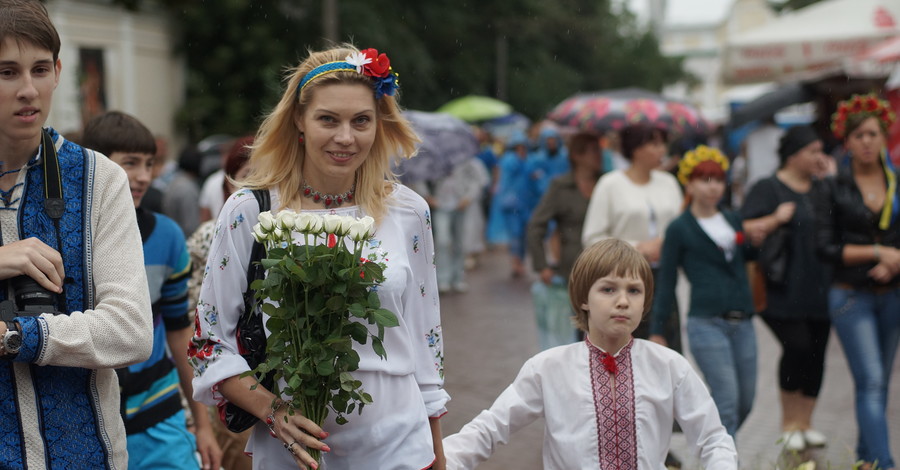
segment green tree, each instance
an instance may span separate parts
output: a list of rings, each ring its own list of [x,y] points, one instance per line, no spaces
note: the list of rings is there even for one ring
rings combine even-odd
[[[416,0],[396,0],[387,8],[382,1],[339,0],[340,40],[388,52],[400,76],[402,105],[410,109],[431,111],[453,98],[469,94],[497,96],[499,90],[508,90],[506,99],[515,109],[537,120],[561,100],[578,92],[633,86],[659,91],[663,85],[685,78],[680,60],[662,56],[654,35],[638,27],[632,14],[612,11],[611,0],[488,0],[453,2],[423,2]],[[181,2],[162,0],[176,23],[178,49],[188,67],[187,98],[177,122],[194,140],[218,132],[237,134],[253,131],[264,113],[274,105],[280,95],[285,67],[296,65],[308,50],[328,46],[322,38],[322,0],[230,0]],[[142,0],[115,0],[128,7],[139,8]]]

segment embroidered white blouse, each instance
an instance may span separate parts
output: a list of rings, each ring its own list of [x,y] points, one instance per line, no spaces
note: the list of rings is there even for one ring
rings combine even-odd
[[[515,380],[496,400],[490,409],[483,411],[456,434],[446,437],[443,442],[448,470],[470,469],[489,458],[498,444],[506,444],[513,433],[540,417],[545,417],[543,469],[616,469],[663,470],[671,436],[673,419],[678,421],[688,441],[698,449],[701,465],[708,469],[725,470],[738,469],[735,444],[721,423],[715,405],[704,384],[686,360],[672,350],[644,340],[633,340],[614,356],[617,369],[614,382],[602,362],[603,351],[586,341],[549,349],[531,358],[524,364]]]
[[[395,184],[387,213],[376,229],[375,237],[364,251],[365,258],[387,265],[384,283],[377,288],[382,307],[398,315],[400,326],[385,329],[384,344],[388,356],[384,361],[374,353],[370,343],[353,346],[360,356],[359,370],[352,373],[374,400],[363,412],[347,415],[349,423],[337,426],[332,412],[323,427],[330,435],[325,441],[333,451],[324,455],[320,468],[337,469],[364,468],[395,469],[419,469],[429,467],[434,459],[433,445],[428,418],[442,416],[449,396],[443,389],[443,349],[430,214],[425,200],[404,186]],[[225,399],[217,391],[218,382],[248,370],[247,362],[238,354],[234,330],[243,307],[242,294],[246,287],[246,271],[252,243],[251,229],[258,219],[258,202],[249,190],[241,190],[231,196],[220,213],[209,254],[197,308],[195,334],[192,348],[198,351],[189,359],[195,370],[194,399],[214,405]],[[253,469],[297,467],[279,440],[270,437],[264,423],[258,423],[254,428],[246,450],[253,455]],[[311,211],[359,217],[365,215],[357,205],[328,210]],[[271,192],[273,209],[280,207],[277,191]]]

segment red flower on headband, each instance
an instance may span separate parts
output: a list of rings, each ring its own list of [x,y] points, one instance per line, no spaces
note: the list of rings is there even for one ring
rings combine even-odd
[[[382,53],[379,54],[377,50],[373,48],[369,48],[361,51],[364,56],[371,61],[363,66],[365,75],[383,78],[387,76],[390,70],[390,61],[386,54]]]

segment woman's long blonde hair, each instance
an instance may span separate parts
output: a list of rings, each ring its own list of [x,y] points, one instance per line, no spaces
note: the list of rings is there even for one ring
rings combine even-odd
[[[306,155],[304,147],[299,140],[301,134],[296,125],[309,105],[316,90],[323,86],[338,84],[363,84],[372,88],[372,82],[367,76],[351,71],[339,71],[323,75],[310,81],[298,95],[298,87],[304,76],[316,67],[329,62],[342,61],[351,53],[358,51],[353,45],[344,45],[320,52],[310,52],[308,58],[286,74],[286,88],[280,101],[272,112],[264,120],[257,133],[250,158],[251,172],[242,182],[243,186],[254,189],[278,188],[281,207],[301,207],[303,198],[300,190],[303,179],[302,168]],[[386,95],[376,100],[376,130],[374,142],[369,154],[358,170],[356,176],[355,202],[361,206],[365,213],[380,221],[387,210],[387,199],[391,191],[391,185],[385,183],[397,181],[391,169],[392,159],[410,158],[414,153],[419,139],[409,123],[401,114],[395,97]]]

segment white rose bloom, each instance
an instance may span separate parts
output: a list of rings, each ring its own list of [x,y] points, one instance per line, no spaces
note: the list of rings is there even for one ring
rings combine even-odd
[[[367,228],[365,223],[360,220],[354,220],[350,226],[348,230],[347,235],[354,241],[361,241],[367,239]]]
[[[375,219],[370,216],[364,216],[358,220],[365,225],[366,229],[366,233],[365,238],[367,239],[371,237],[374,232],[374,227]]]
[[[294,230],[297,216],[295,212],[286,209],[279,212],[276,219],[279,226],[285,231],[290,232]]]
[[[324,225],[324,221],[322,216],[315,214],[309,214],[311,218],[311,221],[308,229],[310,234],[318,235],[323,231]]]
[[[311,220],[311,214],[301,212],[296,215],[295,224],[295,229],[302,233],[308,233],[310,228]]]
[[[341,225],[339,231],[339,235],[348,235],[350,228],[353,224],[357,222],[356,218],[349,216],[341,216]]]
[[[256,224],[252,230],[252,234],[255,240],[260,243],[265,243],[267,236],[263,229],[262,230],[261,224]]]
[[[272,230],[276,223],[276,219],[272,215],[270,211],[265,211],[260,213],[258,219],[261,226],[264,231],[268,233]]]
[[[323,220],[323,225],[325,233],[334,234],[338,234],[341,227],[341,222],[342,216],[334,214],[327,214],[322,216]]]
[[[280,227],[277,227],[273,230],[272,235],[273,233],[272,239],[281,241],[283,237],[283,233]]]

